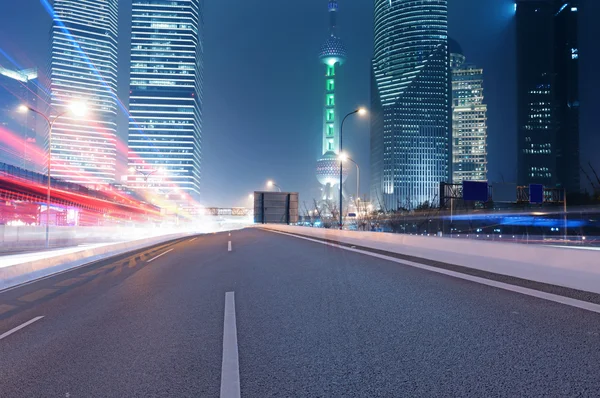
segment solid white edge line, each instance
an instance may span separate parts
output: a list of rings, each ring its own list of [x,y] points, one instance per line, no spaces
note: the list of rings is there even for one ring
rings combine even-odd
[[[147,260],[147,263],[151,262],[160,257],[174,250],[175,249],[170,249],[160,254],[149,260]]]
[[[314,242],[346,250],[363,254],[406,265],[470,281],[481,284],[535,297],[538,298],[598,313],[600,313],[600,305],[580,300],[545,292],[483,278],[435,267],[396,258],[353,248],[343,246],[310,238],[273,230],[264,229],[268,231]]]
[[[225,301],[223,339],[223,350],[221,380],[220,398],[240,398],[241,394],[240,389],[239,361],[237,335],[234,292],[226,292]]]
[[[43,316],[38,316],[8,331],[1,335],[0,336],[0,340],[1,340],[20,330],[33,323],[45,317]]]

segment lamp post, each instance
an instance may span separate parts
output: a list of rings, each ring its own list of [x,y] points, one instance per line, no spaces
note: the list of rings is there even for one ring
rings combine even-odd
[[[46,121],[49,127],[48,140],[47,169],[47,203],[46,222],[45,247],[49,249],[49,222],[51,199],[51,158],[52,136],[52,130],[55,123],[59,118],[69,113],[80,117],[84,116],[87,111],[86,105],[80,102],[75,102],[70,104],[67,109],[52,118],[39,111],[38,110],[26,105],[20,105],[18,109],[19,112],[23,113],[31,111],[40,116]]]
[[[359,108],[349,113],[343,118],[340,126],[339,149],[339,154],[343,153],[343,126],[346,119],[350,116],[356,114],[363,115],[367,112],[365,108]],[[339,192],[339,229],[342,230],[343,228],[342,207],[343,205],[342,198],[343,170],[343,162],[344,161],[340,160],[340,169]]]
[[[360,188],[360,169],[358,164],[351,158],[346,155],[347,154],[342,153],[341,155],[340,153],[339,159],[341,162],[348,161],[352,162],[356,167],[357,171],[357,185],[356,196],[356,200],[360,200],[360,196],[359,192]]]
[[[270,179],[267,183],[268,188],[269,187],[271,187],[275,186],[278,190],[279,192],[283,192],[282,191],[279,185],[278,185],[274,182],[271,180]]]

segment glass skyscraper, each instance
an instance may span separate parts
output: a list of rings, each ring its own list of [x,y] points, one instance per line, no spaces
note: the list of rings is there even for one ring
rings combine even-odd
[[[487,106],[484,102],[483,87],[483,69],[467,63],[466,59],[458,45],[451,41],[450,52],[452,75],[452,141],[453,173],[452,182],[459,185],[464,181],[487,181]]]
[[[580,188],[579,129],[579,60],[578,37],[578,15],[580,11],[577,0],[518,0],[516,6],[517,36],[517,84],[518,96],[517,100],[518,130],[518,183],[522,185],[534,184],[542,184],[548,187],[564,188],[569,192],[578,192]]]
[[[50,112],[51,118],[63,112],[72,101],[84,101],[88,109],[87,115],[83,118],[72,117],[68,114],[60,117],[55,124],[52,133],[51,160],[52,176],[85,185],[94,185],[114,182],[116,162],[117,64],[118,0],[54,0],[54,15],[51,33],[51,58],[49,74],[51,87],[51,103]]]
[[[371,137],[371,200],[374,205],[391,211],[400,208],[412,208],[426,202],[433,204],[439,201],[439,182],[449,182],[451,175],[451,82],[448,46],[447,0],[375,0],[374,17],[374,56],[372,62]]]
[[[127,178],[127,185],[132,188],[155,189],[159,194],[169,195],[182,191],[196,198],[199,193],[200,174],[203,72],[203,2],[199,0],[133,0],[132,20],[130,94],[129,109],[131,116],[129,127],[129,162],[130,174]]]

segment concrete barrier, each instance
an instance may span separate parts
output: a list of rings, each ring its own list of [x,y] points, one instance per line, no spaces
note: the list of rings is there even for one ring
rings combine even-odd
[[[597,293],[600,293],[600,251],[520,244],[418,236],[373,232],[364,232],[277,225],[265,225],[260,227],[277,231],[292,233],[366,247],[453,264],[495,273]]]
[[[187,232],[153,237],[125,242],[117,243],[79,251],[67,254],[55,256],[44,259],[18,264],[11,266],[0,268],[0,291],[4,289],[57,273],[72,268],[101,259],[140,249],[164,242],[188,236],[192,234]]]

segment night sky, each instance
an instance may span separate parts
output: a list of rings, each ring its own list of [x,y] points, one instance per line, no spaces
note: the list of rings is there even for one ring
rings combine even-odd
[[[248,205],[248,193],[265,188],[266,179],[273,179],[285,190],[300,191],[302,201],[310,202],[319,194],[314,168],[321,149],[323,69],[318,60],[319,48],[328,35],[327,0],[296,0],[272,2],[261,0],[205,0],[205,73],[202,181],[202,204],[213,206]],[[488,105],[489,181],[514,181],[516,177],[516,111],[513,0],[449,0],[449,34],[461,44],[468,61],[484,68],[486,101]],[[348,61],[341,71],[338,100],[340,114],[350,111],[358,106],[370,104],[370,61],[372,54],[372,2],[367,0],[340,0],[339,33],[348,47]],[[49,30],[51,19],[39,0],[0,0],[0,48],[24,67],[45,67],[48,59]],[[595,38],[600,37],[600,25],[594,22],[594,16],[600,15],[600,0],[580,0],[581,28],[580,40],[582,121],[582,163],[593,162],[600,172],[600,157],[596,154],[600,143],[595,114],[599,109],[600,101],[595,94],[600,92],[600,59]],[[344,126],[344,146],[361,167],[361,192],[368,193],[369,167],[369,122],[356,118]],[[129,20],[131,0],[120,0],[120,56],[119,97],[127,105],[129,54]],[[127,119],[122,115],[119,125],[119,136],[125,143],[127,138]],[[347,180],[354,185],[354,174]]]

